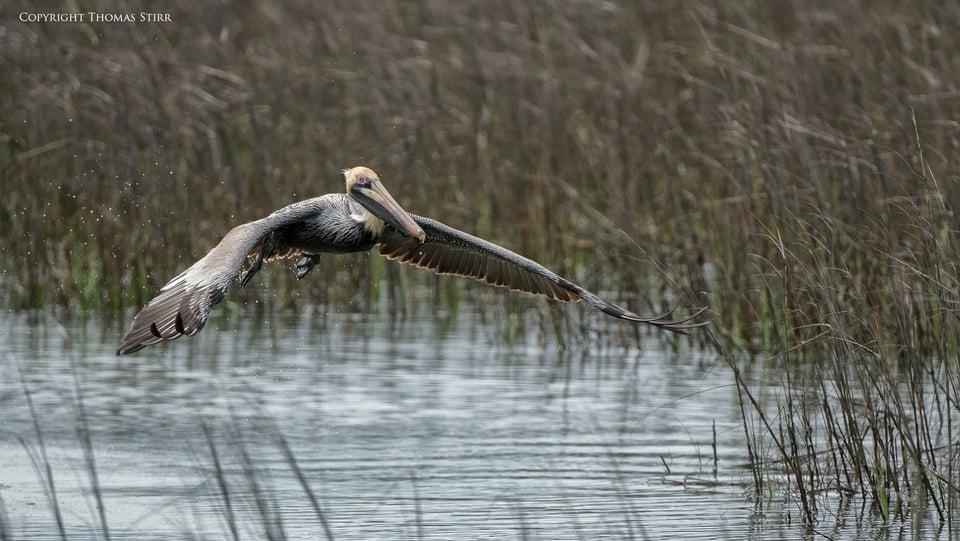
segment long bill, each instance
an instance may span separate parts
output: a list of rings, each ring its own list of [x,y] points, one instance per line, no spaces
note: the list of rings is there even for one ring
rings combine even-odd
[[[356,200],[375,216],[399,230],[417,239],[422,243],[425,241],[425,234],[423,230],[406,212],[379,181],[375,181],[368,187],[356,186],[352,188],[352,194]]]

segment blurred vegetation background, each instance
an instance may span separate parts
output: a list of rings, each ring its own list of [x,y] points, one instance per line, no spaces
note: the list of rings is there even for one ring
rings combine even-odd
[[[11,309],[128,316],[172,277],[212,247],[229,228],[302,198],[343,190],[340,169],[361,164],[375,168],[403,207],[512,248],[639,312],[710,306],[711,324],[692,338],[728,362],[742,406],[756,499],[775,489],[770,477],[786,476],[809,525],[823,515],[823,498],[859,493],[884,520],[935,513],[944,521],[960,515],[954,417],[960,409],[956,364],[960,326],[957,237],[960,219],[960,2],[875,0],[609,1],[247,1],[198,3],[178,0],[162,4],[127,2],[122,11],[170,13],[170,23],[23,23],[18,13],[38,11],[31,2],[3,2],[0,13],[0,296]],[[384,297],[404,299],[404,284],[431,284],[455,305],[458,291],[486,291],[482,285],[401,268],[365,255],[329,257],[301,284],[288,266],[258,274],[259,287],[230,295],[244,301],[272,291],[275,306],[336,301],[338,308],[370,309]],[[112,2],[74,1],[43,6],[46,12],[118,11]],[[764,377],[778,380],[787,391],[771,404],[762,391]],[[757,357],[777,369],[757,376],[746,363]]]
[[[340,169],[363,163],[376,169],[406,210],[432,217],[514,249],[641,311],[709,304],[721,340],[750,348],[819,336],[825,326],[841,324],[862,344],[891,336],[894,348],[923,335],[949,341],[944,325],[956,319],[960,120],[960,3],[932,1],[563,1],[347,1],[164,3],[69,2],[44,6],[43,12],[160,12],[172,14],[170,23],[23,23],[18,13],[39,11],[30,1],[0,5],[0,212],[0,291],[13,309],[46,307],[131,309],[145,303],[163,283],[211,248],[230,227],[300,199],[343,189]],[[286,268],[261,275],[277,291],[309,287],[302,297],[318,302],[366,283],[382,264],[363,258],[328,258],[303,285]]]

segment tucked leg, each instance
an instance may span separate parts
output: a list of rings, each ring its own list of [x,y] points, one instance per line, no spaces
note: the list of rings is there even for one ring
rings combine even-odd
[[[296,270],[297,268],[296,277],[299,279],[303,279],[320,260],[320,254],[305,254],[296,264]]]

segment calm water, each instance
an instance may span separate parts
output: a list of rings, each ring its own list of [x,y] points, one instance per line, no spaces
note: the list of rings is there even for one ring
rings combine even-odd
[[[321,539],[324,530],[277,439],[281,434],[288,442],[335,539],[404,538],[735,538],[776,539],[803,536],[800,527],[789,523],[791,504],[774,504],[762,513],[751,503],[736,395],[726,366],[696,352],[666,353],[653,336],[645,336],[643,348],[576,344],[563,354],[535,329],[510,347],[467,311],[450,324],[421,319],[397,323],[375,314],[313,313],[295,317],[257,317],[228,306],[228,317],[211,323],[202,334],[118,359],[113,353],[126,321],[107,324],[95,320],[63,326],[49,318],[31,322],[21,315],[0,314],[8,338],[0,340],[0,494],[10,533],[17,539],[59,538],[37,463],[42,463],[21,381],[29,388],[43,434],[64,521],[71,539],[103,536],[78,431],[80,393],[90,434],[111,538],[232,539],[231,521],[242,539],[264,538],[268,523],[292,539]],[[209,426],[229,493],[227,509],[202,425]],[[599,338],[608,322],[599,317],[589,320]],[[714,426],[719,472],[714,473]]]

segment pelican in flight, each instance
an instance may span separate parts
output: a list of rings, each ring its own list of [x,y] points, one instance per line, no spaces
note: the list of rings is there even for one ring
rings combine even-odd
[[[263,218],[234,227],[210,252],[161,288],[160,293],[135,316],[128,332],[123,336],[117,355],[130,354],[150,345],[199,332],[205,325],[212,307],[218,303],[237,280],[244,287],[267,260],[300,256],[296,266],[298,278],[304,278],[319,261],[320,254],[367,251],[376,246],[382,256],[440,273],[471,277],[495,285],[544,296],[557,301],[583,301],[616,319],[650,324],[679,334],[704,324],[692,321],[704,308],[685,318],[673,319],[669,314],[645,318],[604,300],[533,261],[497,245],[455,229],[434,220],[405,212],[384,187],[376,173],[367,167],[355,167],[344,171],[346,192],[326,195],[291,204]],[[240,271],[249,257],[250,265],[241,276]]]

